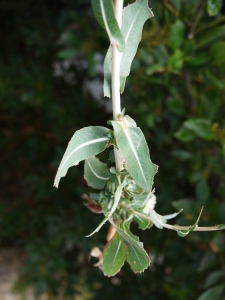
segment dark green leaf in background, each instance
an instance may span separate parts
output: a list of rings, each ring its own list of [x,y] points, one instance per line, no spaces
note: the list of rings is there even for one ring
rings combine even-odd
[[[214,285],[224,281],[225,279],[225,272],[223,271],[215,271],[211,273],[210,273],[206,279],[204,286],[205,289],[210,287]]]
[[[216,286],[205,291],[197,300],[222,300],[222,297],[225,290],[225,286],[223,282],[222,284],[218,285],[216,285]]]
[[[210,140],[214,138],[214,136],[211,128],[212,126],[210,120],[201,118],[191,118],[184,122],[182,127],[176,132],[174,136],[178,139],[182,141],[187,142],[192,140],[196,137],[200,137],[205,140]]]
[[[170,30],[169,37],[169,44],[172,50],[177,50],[181,45],[184,39],[184,35],[185,27],[184,23],[180,20],[176,20],[174,24],[172,26]]]
[[[222,64],[225,64],[225,54],[224,56],[225,50],[225,42],[221,41],[218,42],[212,45],[211,50],[210,48],[210,53],[213,59],[213,64],[218,66]]]
[[[210,191],[206,181],[205,178],[200,178],[202,179],[198,181],[196,185],[196,196],[198,200],[201,205],[205,205],[209,200],[210,195]]]
[[[207,11],[210,16],[214,16],[218,14],[222,6],[222,2],[223,4],[222,0],[207,0]]]

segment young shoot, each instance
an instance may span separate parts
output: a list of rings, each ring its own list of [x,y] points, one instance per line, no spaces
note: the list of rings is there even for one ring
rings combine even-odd
[[[149,229],[154,225],[160,229],[166,228],[177,231],[178,235],[183,237],[192,231],[209,231],[225,229],[225,225],[218,225],[210,227],[198,227],[202,209],[197,220],[193,225],[185,226],[167,224],[168,220],[176,217],[182,211],[169,215],[162,216],[155,211],[156,197],[153,188],[153,181],[158,168],[151,160],[147,143],[141,130],[133,119],[121,111],[120,94],[124,91],[126,79],[130,72],[131,64],[140,42],[144,23],[153,16],[153,12],[148,6],[148,0],[138,0],[123,9],[123,0],[92,0],[92,7],[97,20],[104,29],[108,35],[110,44],[104,63],[104,96],[112,97],[113,119],[108,122],[111,127],[94,126],[86,127],[75,132],[69,143],[61,162],[56,175],[54,186],[58,187],[61,177],[65,176],[69,168],[85,160],[84,176],[89,186],[98,191],[85,198],[90,199],[86,205],[94,212],[102,212],[106,216],[99,225],[88,237],[99,231],[102,226],[108,221],[111,225],[107,240],[107,244],[102,252],[96,247],[91,251],[91,255],[97,257],[100,261],[95,265],[101,268],[106,276],[112,276],[118,273],[126,260],[134,273],[143,272],[150,264],[150,260],[138,236],[133,235],[130,230],[130,222],[136,222],[141,230]],[[112,164],[109,168],[95,156],[102,152],[109,147],[113,148],[110,157]]]

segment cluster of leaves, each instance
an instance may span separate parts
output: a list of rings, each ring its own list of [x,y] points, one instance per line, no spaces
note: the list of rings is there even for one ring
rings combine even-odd
[[[149,228],[152,223],[162,230],[167,220],[176,217],[178,213],[162,217],[153,208],[149,209],[149,217],[139,211],[147,208],[152,197],[153,179],[158,167],[151,163],[147,144],[143,134],[131,117],[122,114],[117,116],[116,120],[109,122],[113,127],[113,133],[104,127],[91,127],[85,128],[75,133],[71,140],[63,157],[56,176],[54,185],[57,187],[61,177],[66,175],[69,167],[76,165],[82,160],[86,160],[85,177],[89,185],[95,189],[103,188],[107,181],[106,188],[97,197],[98,204],[100,204],[106,217],[91,235],[98,231],[109,220],[116,229],[117,234],[105,249],[103,255],[103,268],[105,275],[114,276],[120,269],[126,258],[134,272],[142,272],[151,262],[139,241],[139,237],[133,237],[129,230],[129,226],[134,217],[142,229]],[[153,15],[146,0],[140,0],[130,5],[123,10],[121,31],[114,16],[113,5],[111,1],[103,0],[92,0],[92,4],[97,20],[107,32],[111,44],[117,46],[118,50],[122,53],[120,62],[120,93],[124,91],[126,78],[130,71],[132,61],[136,52],[144,23],[149,17]],[[111,144],[119,150],[123,158],[124,168],[117,176],[117,180],[106,176],[107,169],[105,165],[98,161],[94,156],[100,153]],[[111,48],[109,49],[104,64],[104,94],[110,98],[112,69],[111,65],[113,60]],[[203,120],[197,119],[195,120],[188,120],[185,124],[188,130],[203,132],[201,136],[205,137],[204,132],[201,127],[209,125]],[[179,236],[184,237],[191,231],[197,230],[201,212],[196,223],[189,227],[173,226],[169,225],[168,228],[177,230]],[[225,224],[208,228],[211,230],[220,230],[225,229]],[[130,185],[136,192],[135,197],[130,197]],[[128,177],[121,176],[121,172],[127,173]],[[178,31],[183,31],[180,23],[178,27]],[[147,219],[147,225],[142,225]]]
[[[75,133],[70,142],[65,153],[58,170],[55,181],[56,187],[61,177],[67,173],[68,168],[79,163],[80,161],[85,160],[85,178],[89,186],[95,189],[105,189],[99,194],[91,195],[101,207],[106,217],[100,224],[92,234],[98,231],[106,221],[110,221],[116,228],[118,233],[106,249],[103,256],[103,268],[106,275],[111,276],[118,272],[123,264],[126,257],[134,272],[140,272],[147,268],[150,262],[148,257],[137,237],[132,236],[129,230],[129,225],[135,215],[132,214],[136,211],[143,210],[151,199],[152,191],[153,178],[157,168],[150,160],[148,148],[141,130],[137,127],[135,122],[128,116],[122,116],[116,121],[110,121],[114,129],[114,134],[108,129],[104,127],[89,127],[81,129]],[[108,172],[107,166],[94,157],[110,145],[117,147],[122,154],[125,160],[125,169],[118,172],[112,166]],[[146,221],[137,215],[135,219],[142,229],[148,228],[152,225],[150,221]]]
[[[91,247],[104,245],[107,228],[103,227],[94,238],[86,239],[85,235],[97,226],[101,217],[83,208],[80,194],[88,192],[81,167],[71,168],[58,190],[52,189],[52,180],[68,140],[76,130],[89,125],[103,126],[111,116],[105,110],[108,101],[97,102],[85,83],[102,81],[102,72],[99,67],[100,53],[107,52],[108,40],[94,19],[89,1],[26,1],[12,3],[1,1],[0,10],[3,27],[0,36],[1,40],[0,97],[2,154],[1,191],[1,247],[20,246],[27,252],[27,261],[17,286],[19,290],[32,285],[36,295],[47,292],[51,300],[61,293],[63,299],[76,294],[85,299],[111,299],[125,297],[133,300],[144,298],[172,300],[191,299],[212,299],[222,300],[224,296],[224,233],[202,233],[194,232],[183,239],[178,238],[173,232],[157,230],[153,226],[151,231],[139,231],[134,222],[130,228],[144,243],[146,251],[151,259],[151,266],[140,276],[134,275],[125,264],[123,269],[117,276],[107,279],[87,259]],[[151,159],[161,167],[154,184],[156,189],[159,214],[163,215],[172,210],[170,202],[176,210],[185,209],[176,222],[182,224],[193,224],[203,204],[201,225],[225,223],[224,210],[225,179],[224,174],[224,143],[225,139],[224,106],[224,6],[215,17],[209,17],[207,10],[207,1],[164,1],[152,0],[150,4],[156,16],[144,26],[143,38],[133,64],[122,100],[128,114],[134,118],[143,131],[151,151]],[[187,130],[185,123],[189,120],[204,119],[209,125]],[[183,128],[193,137],[186,141],[176,137],[176,132]],[[179,41],[176,48],[171,46],[172,31],[178,22],[183,26],[182,32],[176,30],[173,41]],[[178,56],[177,52],[181,52],[178,69],[174,56]],[[101,160],[108,159],[103,151]],[[149,68],[154,65],[155,70]]]

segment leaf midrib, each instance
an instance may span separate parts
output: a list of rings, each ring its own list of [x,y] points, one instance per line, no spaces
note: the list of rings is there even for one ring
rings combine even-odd
[[[135,148],[132,142],[132,139],[131,139],[127,130],[128,129],[123,128],[126,136],[133,152],[138,164],[142,174],[143,178],[145,182],[146,186],[148,186],[147,183],[146,178],[145,178],[143,170],[137,154],[135,150]]]
[[[107,177],[103,177],[96,173],[92,167],[89,160],[87,158],[87,162],[88,164],[90,169],[95,176],[100,179],[105,181],[109,179],[109,177],[105,178]]]
[[[61,167],[61,171],[68,160],[75,152],[83,147],[85,147],[92,144],[97,143],[104,141],[110,140],[107,138],[99,138],[91,141],[89,141],[84,143],[75,148],[67,157],[63,163]]]

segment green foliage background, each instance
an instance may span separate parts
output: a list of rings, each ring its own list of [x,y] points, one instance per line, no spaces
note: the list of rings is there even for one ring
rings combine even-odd
[[[105,126],[107,120],[112,118],[110,110],[110,100],[103,98],[101,91],[103,79],[103,58],[108,47],[108,38],[94,18],[90,2],[85,0],[68,1],[38,1],[30,0],[4,1],[0,3],[1,32],[0,90],[1,139],[0,242],[1,247],[21,247],[26,253],[27,259],[16,287],[20,291],[31,285],[36,296],[46,292],[51,300],[61,295],[62,299],[73,296],[83,299],[112,299],[125,297],[132,300],[140,299],[191,300],[225,300],[225,233],[192,233],[182,240],[175,232],[153,228],[141,233],[134,224],[132,230],[140,235],[152,261],[150,268],[144,274],[134,275],[126,265],[116,278],[104,278],[100,270],[92,266],[95,261],[89,261],[89,252],[93,246],[104,247],[107,228],[103,228],[99,233],[89,239],[85,238],[99,223],[103,216],[93,214],[84,207],[81,195],[90,191],[83,178],[83,166],[72,168],[57,190],[52,187],[56,170],[69,140],[75,131],[83,127],[93,125]],[[155,16],[144,25],[143,37],[122,97],[122,102],[127,114],[134,118],[145,134],[150,150],[152,161],[160,167],[155,179],[155,186],[157,198],[157,210],[161,215],[184,207],[184,213],[175,221],[182,225],[194,223],[201,207],[205,206],[200,224],[204,226],[225,223],[225,38],[225,6],[215,17],[207,14],[207,1],[153,0],[149,2]]]

